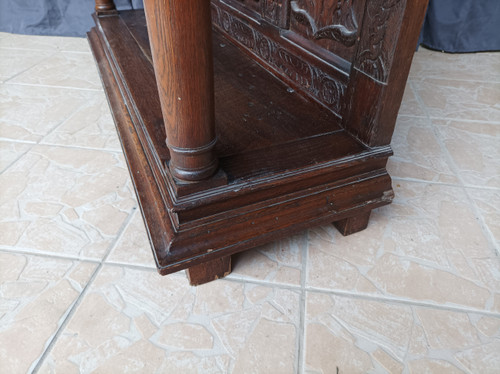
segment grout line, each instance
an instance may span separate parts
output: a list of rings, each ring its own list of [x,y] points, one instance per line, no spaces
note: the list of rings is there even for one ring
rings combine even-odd
[[[60,127],[66,123],[66,122],[72,118],[84,108],[85,108],[86,104],[87,104],[88,100],[84,102],[83,102],[73,111],[66,117],[60,121],[58,123],[48,130],[48,132],[40,138],[37,142],[38,145],[45,145],[41,143],[53,133]]]
[[[306,243],[305,247],[302,251],[302,268],[301,281],[300,308],[300,315],[298,336],[298,373],[305,373],[305,354],[306,350],[305,343],[305,339],[307,330],[306,325],[306,303],[307,297],[306,292],[308,272],[308,262],[307,264],[309,249],[309,242],[310,230],[307,230],[306,237]]]
[[[132,209],[128,217],[124,222],[114,240],[110,244],[106,252],[101,261],[99,261],[97,266],[80,294],[70,307],[64,319],[43,352],[34,366],[31,372],[33,374],[37,373],[54,347],[59,338],[74,315],[77,309],[80,305],[103,267],[107,258],[118,241],[121,237],[133,218],[136,209]]]
[[[473,123],[490,124],[495,125],[500,125],[500,121],[475,120],[470,119],[454,118],[445,117],[433,116],[429,116],[431,115],[427,114],[424,116],[419,116],[408,114],[398,114],[398,117],[400,117],[421,118],[419,119],[426,118],[432,120],[452,121],[456,122]],[[415,96],[417,97],[417,95],[415,92]]]
[[[500,191],[500,187],[478,186],[479,185],[461,184],[457,184],[441,182],[432,181],[421,179],[405,177],[390,176],[395,181],[399,181],[412,182],[426,184],[431,184],[444,186],[458,188],[462,188],[482,190],[493,191]]]
[[[451,170],[455,175],[460,183],[461,188],[467,199],[470,207],[486,239],[493,251],[493,255],[500,256],[500,250],[497,246],[495,239],[484,219],[484,218],[476,204],[469,194],[469,188],[465,183],[460,172],[460,170],[446,148],[443,141],[441,132],[437,126],[431,126],[432,130],[441,149],[441,151],[450,167]],[[431,118],[419,94],[414,89],[416,98],[423,108],[428,117],[429,125],[432,121]],[[411,81],[410,84],[413,90],[413,84]]]
[[[39,52],[49,52],[56,53],[61,52],[68,53],[89,54],[91,54],[91,51],[78,51],[72,50],[62,49],[58,47],[50,49],[46,48],[45,49],[41,48],[37,49],[38,48],[15,47],[11,47],[1,46],[0,44],[0,50],[24,51],[28,51],[36,53]]]
[[[13,77],[2,83],[9,85],[16,85],[32,87],[39,87],[50,88],[63,89],[74,90],[92,92],[101,92],[104,90],[101,88],[85,88],[66,86],[51,85],[43,84],[24,83],[22,82],[9,82],[10,79],[15,78]]]
[[[49,52],[53,52],[46,57],[45,57],[31,65],[27,68],[9,77],[1,83],[4,84],[10,84],[9,81],[15,78],[31,69],[37,65],[54,56],[57,52],[53,51],[46,51]]]
[[[15,164],[29,152],[35,145],[36,144],[30,143],[18,143],[16,144],[21,144],[30,145],[25,151],[20,153],[21,154],[17,154],[13,161],[8,164],[3,170],[0,170],[0,174],[2,174]]]
[[[388,302],[389,303],[405,305],[417,306],[435,309],[467,313],[472,313],[500,318],[500,313],[464,306],[455,306],[451,305],[435,304],[431,302],[413,300],[396,297],[365,294],[355,293],[348,291],[318,288],[310,286],[306,286],[303,290],[309,292],[331,295],[335,295],[343,297],[347,297],[364,300],[375,301],[384,303]],[[241,283],[248,283],[270,287],[286,289],[297,292],[303,289],[298,286],[276,283],[255,279],[249,279],[233,278],[227,277],[226,280]]]
[[[499,84],[500,82],[499,80],[494,80],[474,79],[452,78],[444,77],[436,75],[430,75],[420,76],[413,74],[409,74],[408,76],[408,80],[412,79],[410,80],[417,82],[421,82],[428,79],[437,80],[454,81],[458,82],[481,83],[495,84]]]
[[[0,137],[0,141],[15,143],[25,144],[34,145],[39,144],[35,141],[33,141],[18,139],[12,139],[10,138]]]
[[[55,147],[71,149],[82,150],[86,150],[101,151],[120,154],[123,154],[123,151],[120,149],[99,148],[95,147],[91,147],[72,145],[57,144],[49,143],[39,143],[36,145],[50,147]],[[49,132],[44,138],[52,133],[53,131]],[[61,124],[56,127],[58,127],[63,124]]]
[[[125,268],[144,271],[157,272],[157,268],[152,266],[142,265],[138,265],[125,263],[115,262],[107,262],[109,261],[105,262],[105,265],[113,267]]]
[[[6,253],[19,254],[39,257],[51,259],[56,259],[72,261],[75,261],[98,264],[101,260],[89,258],[84,258],[76,256],[55,254],[57,253],[40,252],[36,250],[24,249],[19,249],[19,247],[15,247],[9,248],[9,246],[0,246],[0,252]]]
[[[395,181],[399,181],[416,183],[429,184],[439,185],[444,186],[457,188],[461,188],[462,186],[458,184],[457,184],[442,182],[431,181],[427,180],[414,178],[404,177],[391,176],[392,180]]]
[[[498,312],[489,311],[465,306],[458,306],[434,304],[430,302],[413,300],[387,296],[378,296],[366,294],[360,294],[339,290],[329,290],[311,287],[305,288],[309,292],[313,292],[317,293],[357,299],[402,305],[422,307],[441,310],[465,313],[471,313],[500,318],[500,313]]]
[[[230,274],[223,279],[236,282],[237,283],[251,283],[257,285],[273,288],[278,287],[283,289],[297,292],[302,290],[301,286],[297,285],[281,283],[275,283],[271,281],[256,279],[242,277],[235,274]]]

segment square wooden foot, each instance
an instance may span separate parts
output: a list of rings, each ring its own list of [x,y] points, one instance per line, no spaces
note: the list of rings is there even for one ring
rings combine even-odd
[[[334,225],[342,235],[347,236],[365,229],[367,227],[371,211],[362,213],[356,216],[350,217],[333,223]]]
[[[218,279],[222,278],[228,275],[231,271],[231,256],[226,256],[210,261],[197,265],[191,267],[186,270],[190,285],[195,286],[199,285]]]

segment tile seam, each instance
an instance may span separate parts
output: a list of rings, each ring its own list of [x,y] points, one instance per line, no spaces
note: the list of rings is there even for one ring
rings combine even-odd
[[[496,241],[487,224],[482,214],[474,201],[470,195],[467,186],[462,177],[460,170],[446,148],[443,141],[442,134],[439,128],[433,125],[433,131],[444,156],[452,171],[460,182],[460,186],[466,197],[469,207],[477,220],[482,232],[490,246],[496,256],[500,255],[500,250],[497,246]],[[419,94],[414,90],[417,99],[427,114],[429,123],[431,126],[432,119]],[[410,82],[412,86],[414,85]]]
[[[105,265],[105,261],[130,223],[135,213],[135,207],[129,213],[129,215],[122,225],[118,233],[115,238],[110,244],[104,256],[97,264],[96,268],[89,279],[89,280],[79,295],[69,308],[69,310],[55,333],[50,339],[43,352],[36,362],[32,367],[31,373],[36,374],[41,368],[57,342],[60,336],[66,328],[70,321],[85,298],[90,288],[99,274],[101,270]]]

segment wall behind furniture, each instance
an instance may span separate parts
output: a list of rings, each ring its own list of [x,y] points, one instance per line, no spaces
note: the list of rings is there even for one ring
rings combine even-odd
[[[500,0],[430,0],[428,11],[422,32],[421,42],[431,48],[448,52],[468,52],[492,50],[500,50]],[[93,11],[94,5],[94,0],[0,0],[0,31],[15,33],[46,35],[83,36],[94,25],[90,15]],[[142,0],[115,0],[116,7],[121,10],[143,8]]]
[[[0,0],[0,31],[5,32],[24,34],[41,35],[77,36],[84,37],[86,32],[94,25],[91,15],[94,10],[94,0]],[[116,7],[121,10],[142,8],[142,0],[115,0]]]
[[[430,0],[428,9],[421,36],[421,43],[433,49],[449,52],[468,52],[500,50],[500,0]]]

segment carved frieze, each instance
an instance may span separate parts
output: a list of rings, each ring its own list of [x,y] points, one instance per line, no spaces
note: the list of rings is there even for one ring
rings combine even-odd
[[[338,81],[324,72],[301,57],[291,52],[271,38],[239,19],[235,17],[229,12],[222,9],[213,2],[212,5],[214,11],[212,13],[214,24],[228,35],[270,66],[276,71],[291,81],[298,87],[311,96],[329,108],[338,115],[341,116],[341,104],[346,88],[345,83]]]
[[[355,44],[358,34],[358,26],[352,4],[352,0],[312,0],[305,2],[295,0],[290,3],[293,16],[301,23],[309,26],[311,30],[311,36],[315,39],[329,39],[340,42],[349,47]]]
[[[378,81],[383,83],[387,82],[389,72],[397,40],[397,35],[388,35],[388,29],[396,33],[399,29],[406,0],[371,0],[367,2],[366,14],[364,18],[362,35],[359,47],[359,51],[355,60],[355,67],[369,76]]]

